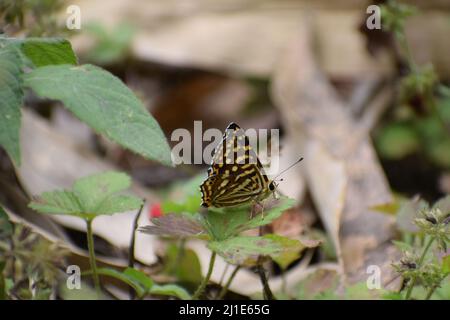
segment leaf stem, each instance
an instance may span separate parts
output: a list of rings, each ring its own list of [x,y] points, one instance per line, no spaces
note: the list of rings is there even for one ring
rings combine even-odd
[[[434,237],[430,239],[427,244],[423,251],[418,263],[417,269],[419,269],[422,265],[428,251],[435,239]],[[417,277],[415,276],[413,276],[409,285],[408,290],[405,297],[406,300],[409,300],[411,296]]]
[[[207,284],[208,283],[212,273],[215,261],[216,256],[216,252],[212,251],[212,252],[209,263],[209,267],[206,275],[203,279],[201,283],[195,292],[192,298],[194,300],[198,300],[201,295],[202,295],[205,288]]]
[[[223,299],[223,298],[226,294],[228,291],[229,287],[237,273],[240,269],[242,267],[238,265],[238,267],[237,265],[228,279],[226,283],[222,288],[218,297],[218,299]]]
[[[98,297],[100,297],[100,284],[99,277],[97,271],[96,261],[94,247],[94,241],[93,236],[92,225],[93,219],[88,219],[86,220],[87,226],[87,238],[89,254],[90,262],[91,267],[93,276],[94,284],[97,294]]]

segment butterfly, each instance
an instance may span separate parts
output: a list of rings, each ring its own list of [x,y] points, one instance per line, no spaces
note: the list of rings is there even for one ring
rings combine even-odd
[[[274,193],[277,186],[276,182],[268,178],[260,161],[251,146],[248,138],[243,130],[235,123],[230,123],[224,132],[223,139],[218,145],[215,150],[206,180],[201,184],[200,188],[202,195],[202,207],[231,207],[253,202],[258,203]]]

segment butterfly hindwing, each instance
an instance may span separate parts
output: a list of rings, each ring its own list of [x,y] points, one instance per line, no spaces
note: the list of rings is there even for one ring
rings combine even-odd
[[[249,140],[244,131],[236,123],[231,123],[226,129],[222,140],[216,148],[213,156],[211,165],[208,171],[208,176],[201,186],[203,205],[207,207],[212,206],[218,207],[233,206],[248,202],[266,192],[269,181],[259,160],[255,152],[251,147]]]

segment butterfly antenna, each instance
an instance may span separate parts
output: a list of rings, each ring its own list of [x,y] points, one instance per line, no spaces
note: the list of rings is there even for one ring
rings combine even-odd
[[[303,160],[303,157],[302,157],[296,161],[288,167],[280,172],[280,173],[277,174],[273,180],[277,180],[275,179],[280,176],[287,171],[296,165]],[[282,181],[283,181],[283,179],[279,180]]]

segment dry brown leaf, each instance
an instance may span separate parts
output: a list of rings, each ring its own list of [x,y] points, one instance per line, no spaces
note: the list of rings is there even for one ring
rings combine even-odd
[[[180,238],[187,237],[198,236],[204,233],[204,229],[202,225],[192,217],[186,215],[174,213],[170,213],[158,218],[153,218],[152,221],[153,225],[149,225],[141,227],[138,231],[148,234],[156,235],[161,236],[171,236]]]
[[[357,28],[364,13],[365,6],[360,3],[349,5],[346,1],[342,2],[347,9],[343,11],[341,6],[331,2],[280,0],[260,0],[240,1],[218,0],[193,0],[180,2],[172,1],[157,2],[153,1],[135,0],[132,7],[125,0],[110,0],[107,7],[95,1],[79,0],[74,3],[79,5],[83,14],[83,24],[95,22],[111,27],[125,21],[136,26],[137,32],[131,46],[131,54],[138,59],[171,65],[219,71],[237,75],[269,77],[291,39],[302,26],[306,16],[314,16],[318,29],[318,45],[321,49],[321,63],[330,74],[343,77],[352,77],[368,73],[388,72],[391,67],[389,57],[382,55],[376,59],[371,58],[365,48],[363,39]],[[92,48],[92,39],[80,32],[74,39],[74,46],[78,52],[86,52]]]
[[[390,191],[371,144],[370,140],[366,138],[355,146],[351,139],[357,127],[356,122],[333,88],[318,68],[311,49],[310,34],[308,28],[303,27],[298,34],[275,76],[272,91],[274,98],[286,121],[290,135],[305,137],[300,141],[305,141],[305,167],[307,183],[320,215],[335,245],[338,257],[344,272],[352,283],[366,278],[366,269],[369,263],[383,267],[382,271],[386,276],[391,270],[387,265],[395,256],[390,248],[389,240],[393,238],[393,218],[374,212],[369,209],[373,205],[390,201]],[[391,255],[382,255],[380,249]]]

